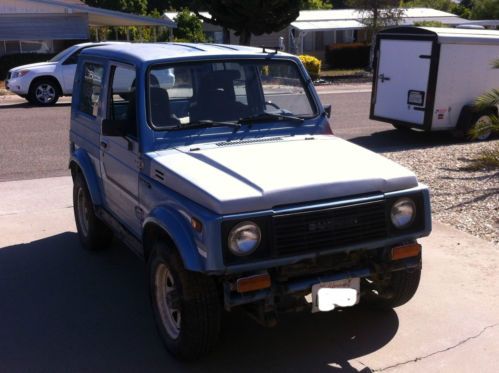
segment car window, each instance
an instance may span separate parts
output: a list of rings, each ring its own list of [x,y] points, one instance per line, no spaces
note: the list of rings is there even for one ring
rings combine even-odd
[[[84,75],[80,90],[78,110],[82,112],[95,117],[97,116],[102,88],[102,82],[104,71],[104,69],[102,65],[94,63],[86,63],[83,65]]]
[[[317,115],[317,108],[313,100],[297,65],[291,61],[278,60],[272,61],[254,60],[208,61],[152,66],[149,72],[149,84],[148,101],[149,119],[153,128],[159,129],[180,128],[192,125],[202,125],[207,122],[225,122],[248,123],[257,116],[260,122],[271,121],[277,117],[294,117],[298,119],[309,118]]]
[[[78,57],[84,48],[82,48],[70,55],[63,63],[63,65],[76,64],[78,59]]]
[[[108,118],[115,120],[116,125],[123,126],[125,131],[126,135],[135,138],[137,137],[136,108],[136,91],[135,87],[136,81],[136,72],[133,66],[116,66],[112,68],[110,87],[111,85],[110,98],[108,108]]]

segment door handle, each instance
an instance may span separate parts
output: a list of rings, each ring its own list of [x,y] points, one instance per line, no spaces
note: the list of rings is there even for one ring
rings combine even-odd
[[[380,74],[379,77],[379,78],[383,84],[385,82],[383,81],[388,81],[392,78],[388,77],[387,78],[384,74]]]
[[[108,147],[108,143],[104,141],[101,141],[100,144],[103,149],[107,149]]]

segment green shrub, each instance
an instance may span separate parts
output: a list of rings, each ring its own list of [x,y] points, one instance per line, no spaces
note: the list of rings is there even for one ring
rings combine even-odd
[[[305,67],[311,78],[314,80],[318,79],[320,74],[321,68],[321,61],[318,59],[312,56],[306,55],[300,55],[299,57],[301,61]]]
[[[53,54],[26,53],[24,54],[11,54],[0,57],[0,80],[5,79],[9,69],[19,66],[27,64],[46,61],[53,57],[55,55]]]
[[[349,44],[335,44],[326,46],[326,62],[330,68],[342,69],[355,68],[363,68],[369,66],[369,60],[370,46],[362,43],[353,43]]]

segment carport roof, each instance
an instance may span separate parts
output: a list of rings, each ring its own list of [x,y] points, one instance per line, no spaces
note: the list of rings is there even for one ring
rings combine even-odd
[[[64,9],[64,13],[86,13],[88,16],[89,26],[160,26],[172,28],[176,28],[176,24],[168,19],[160,18],[156,18],[128,13],[101,8],[91,7],[80,2],[73,1],[53,0],[27,0],[34,3],[40,3]]]

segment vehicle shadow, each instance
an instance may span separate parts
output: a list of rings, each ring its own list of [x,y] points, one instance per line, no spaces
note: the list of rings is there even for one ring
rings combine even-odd
[[[368,136],[362,136],[350,138],[349,141],[366,148],[378,152],[391,152],[407,150],[428,148],[436,146],[440,146],[453,145],[462,143],[466,143],[466,140],[453,137],[451,133],[447,132],[427,132],[411,130],[394,130],[376,132]]]
[[[374,312],[359,308],[337,312],[313,315],[307,314],[293,314],[285,316],[276,328],[268,329],[259,326],[240,312],[226,314],[220,343],[212,354],[196,363],[181,363],[171,357],[164,349],[155,328],[147,294],[143,262],[118,243],[106,251],[95,253],[82,250],[75,233],[67,232],[26,244],[21,244],[0,249],[0,371],[11,372],[41,371],[54,372],[138,372],[173,371],[177,372],[262,371],[311,371],[315,372],[336,370],[357,371],[347,361],[380,349],[391,340],[398,330],[398,318],[395,312]]]
[[[0,109],[4,108],[5,109],[49,109],[55,107],[69,107],[71,106],[71,102],[59,102],[52,106],[44,106],[46,107],[33,105],[25,101],[20,101],[22,102],[15,102],[4,104],[3,105],[0,101]]]

